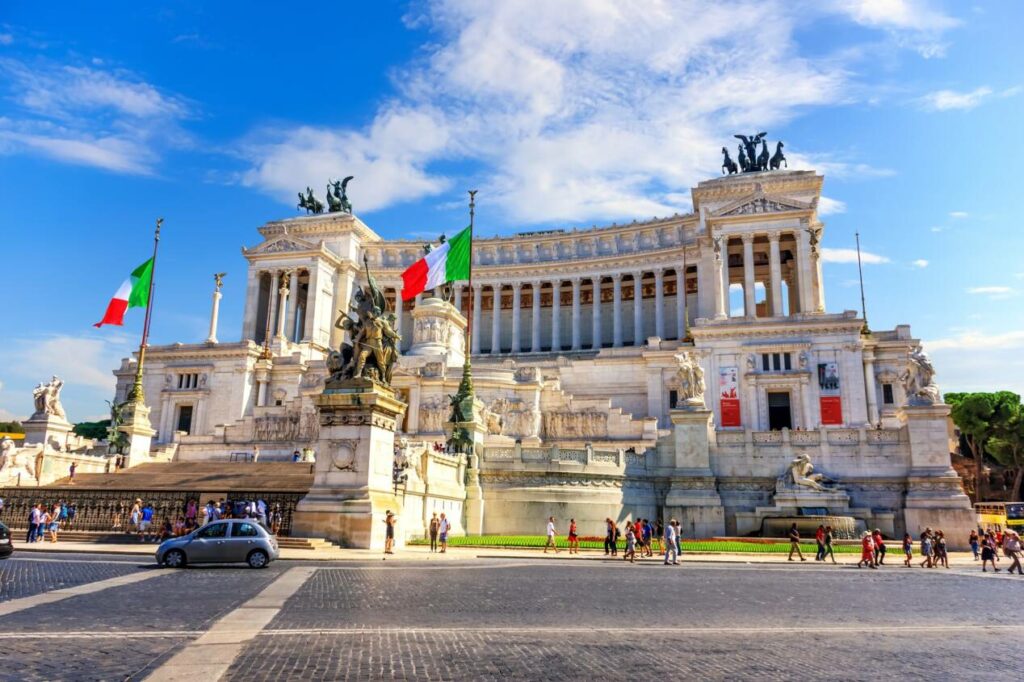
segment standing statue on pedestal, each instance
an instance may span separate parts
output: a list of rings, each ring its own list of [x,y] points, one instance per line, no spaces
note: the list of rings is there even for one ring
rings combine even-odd
[[[63,385],[63,381],[54,375],[49,382],[38,384],[33,391],[35,410],[34,418],[45,418],[48,414],[62,419],[66,419],[66,415],[60,401],[59,395]]]
[[[940,401],[940,394],[938,386],[934,383],[935,369],[928,356],[920,345],[909,352],[909,364],[907,370],[899,377],[903,383],[909,406],[925,406],[932,405]]]
[[[346,189],[348,184],[355,176],[347,176],[341,181],[328,181],[326,194],[329,212],[342,212],[352,214],[352,206],[347,197]]]
[[[351,343],[343,343],[339,351],[331,351],[327,361],[331,374],[330,381],[349,379],[370,379],[378,383],[390,386],[394,366],[397,360],[399,343],[402,337],[395,331],[395,316],[389,313],[387,301],[370,274],[367,260],[364,254],[364,266],[366,270],[367,284],[355,292],[350,307],[356,318],[345,312],[336,321],[335,326],[350,333]]]
[[[690,408],[705,408],[705,388],[704,371],[695,352],[678,353],[674,357],[679,364],[677,371],[677,377],[679,384],[678,399],[681,404]]]

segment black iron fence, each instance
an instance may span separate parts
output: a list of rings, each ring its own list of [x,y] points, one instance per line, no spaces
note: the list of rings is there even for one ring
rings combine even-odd
[[[201,522],[202,507],[209,499],[200,499],[200,491],[132,490],[95,490],[79,489],[72,486],[60,488],[0,488],[0,498],[4,502],[0,517],[0,521],[10,528],[27,528],[31,507],[41,503],[50,511],[58,502],[74,507],[74,516],[62,524],[62,530],[68,530],[115,533],[132,531],[130,513],[136,499],[141,499],[143,504],[152,504],[154,508],[153,526],[158,527],[168,518],[172,523],[179,517],[185,516],[190,500],[196,501],[198,517]],[[264,500],[269,511],[279,506],[281,515],[280,536],[290,535],[295,506],[305,493],[298,492],[249,491],[233,491],[225,498],[230,502]]]

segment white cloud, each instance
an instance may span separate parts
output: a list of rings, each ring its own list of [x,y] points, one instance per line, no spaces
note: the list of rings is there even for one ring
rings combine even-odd
[[[3,389],[0,393],[0,408],[19,414],[31,413],[33,385],[56,374],[66,381],[62,399],[70,419],[75,420],[77,415],[95,413],[103,408],[103,401],[113,396],[115,381],[112,371],[120,365],[121,358],[132,354],[135,341],[117,332],[108,332],[101,337],[94,335],[79,336],[53,335],[8,338],[0,348],[0,367],[4,368]]]
[[[927,94],[922,98],[922,102],[926,108],[936,111],[959,110],[968,110],[974,108],[993,93],[992,89],[986,86],[982,86],[972,91],[966,92],[958,92],[944,89]]]
[[[925,268],[929,266],[929,261],[925,259],[917,259],[911,262],[913,266],[919,268]]]
[[[1016,293],[1011,287],[994,285],[995,286],[981,286],[968,288],[967,293],[974,295],[983,295],[995,300],[999,300],[1011,297]]]
[[[844,13],[857,23],[866,26],[886,30],[894,36],[898,43],[913,48],[926,58],[943,56],[946,46],[941,39],[944,32],[958,25],[958,21],[944,13],[928,0],[832,0],[830,4],[838,11]]]
[[[846,264],[859,262],[856,248],[828,248],[826,247],[821,249],[821,258],[823,262]],[[888,257],[861,250],[860,255],[862,263],[866,265],[871,264],[883,264],[891,262]]]
[[[188,137],[181,129],[180,122],[190,114],[184,99],[162,93],[155,87],[125,72],[82,66],[56,65],[50,62],[39,62],[30,67],[14,59],[0,59],[0,72],[6,85],[0,92],[20,107],[18,114],[0,120],[0,152],[9,153],[23,152],[39,154],[64,162],[95,167],[126,174],[151,174],[165,148],[188,145]]]
[[[947,230],[949,228],[942,226],[934,226],[929,229],[933,233],[940,233]]]
[[[950,217],[956,219],[965,219],[969,217],[968,213],[964,211],[951,211],[949,214]]]
[[[830,198],[831,197],[821,196],[818,203],[818,213],[823,216],[833,214],[845,213],[846,209],[846,205],[843,201]]]
[[[993,334],[974,329],[957,331],[953,335],[927,342],[925,346],[931,355],[938,372],[937,377],[940,385],[944,391],[997,390],[1011,390],[1024,394],[1024,330],[1014,330]]]
[[[477,164],[475,186],[510,219],[523,223],[598,220],[671,214],[681,208],[675,194],[719,171],[723,143],[735,154],[734,131],[776,129],[810,107],[846,101],[852,76],[841,58],[809,59],[801,56],[795,34],[824,11],[884,30],[943,30],[952,24],[937,20],[931,9],[916,24],[864,7],[826,5],[809,14],[802,5],[748,0],[650,3],[643,11],[614,1],[530,3],[482,3],[471,0],[439,0],[416,8],[406,19],[409,26],[432,31],[432,40],[418,59],[396,72],[397,97],[381,105],[373,123],[361,128],[262,127],[245,138],[240,152],[250,165],[239,181],[293,203],[295,192],[306,184],[320,188],[326,176],[356,174],[358,181],[357,212],[443,192],[454,183],[438,166],[453,159]],[[844,172],[864,175],[883,172],[851,164]]]

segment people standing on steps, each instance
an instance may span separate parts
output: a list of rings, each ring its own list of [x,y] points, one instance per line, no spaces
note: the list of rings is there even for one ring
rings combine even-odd
[[[806,558],[802,554],[800,546],[800,535],[795,522],[793,522],[789,531],[788,536],[790,543],[790,549],[788,559],[790,561],[794,561],[793,556],[794,552],[798,555],[801,561],[806,561]]]

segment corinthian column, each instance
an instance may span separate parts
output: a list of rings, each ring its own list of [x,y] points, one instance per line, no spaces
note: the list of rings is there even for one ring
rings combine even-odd
[[[677,339],[682,340],[685,336],[687,310],[686,309],[686,276],[685,267],[676,267],[677,288],[676,305],[677,329]]]
[[[541,338],[540,331],[541,309],[541,287],[540,282],[535,281],[531,283],[532,300],[531,319],[531,352],[535,353],[540,351]]]
[[[592,343],[591,345],[593,350],[600,350],[602,346],[601,300],[601,276],[592,278],[593,297],[592,314]]]
[[[781,290],[781,279],[780,234],[778,231],[768,232],[770,250],[769,254],[770,270],[770,287],[772,303],[772,316],[781,316],[783,313],[783,304]]]
[[[496,284],[492,286],[492,296],[493,300],[492,309],[492,318],[491,343],[490,354],[495,355],[500,354],[501,349],[500,344],[500,327],[501,305],[501,284]]]
[[[572,287],[572,318],[571,341],[571,349],[576,351],[581,349],[581,277],[573,277],[571,281]]]
[[[478,284],[473,287],[472,316],[472,331],[471,354],[480,354],[479,324],[479,320],[481,312],[482,294],[482,287]]]
[[[874,352],[866,348],[863,353],[863,360],[867,403],[868,411],[868,418],[871,425],[877,425],[879,421],[879,415],[875,385]]]
[[[560,302],[561,280],[557,280],[552,283],[551,331],[551,350],[556,352],[561,350],[560,316]]]
[[[281,285],[278,291],[280,296],[280,310],[278,316],[277,338],[281,340],[286,340],[285,333],[288,300],[290,275],[286,271],[281,280]]]
[[[222,296],[221,291],[221,275],[215,275],[215,290],[213,294],[213,301],[212,305],[209,332],[208,338],[206,340],[207,343],[218,343],[217,333],[219,310],[219,304]]]
[[[623,343],[622,318],[622,310],[621,273],[615,273],[612,275],[613,289],[613,347],[621,347]]]
[[[664,294],[663,290],[664,284],[664,271],[660,267],[654,271],[655,281],[655,335],[663,339],[665,335],[663,305],[664,307]]]
[[[513,292],[512,329],[512,342],[511,353],[517,353],[521,351],[520,344],[521,322],[520,318],[521,310],[521,282],[515,282],[512,284]]]
[[[742,235],[743,251],[744,289],[744,315],[749,318],[756,316],[755,279],[753,255],[753,235],[749,234]]]
[[[643,309],[642,272],[633,273],[634,285],[634,346],[638,347],[644,345],[645,340],[644,336]]]

